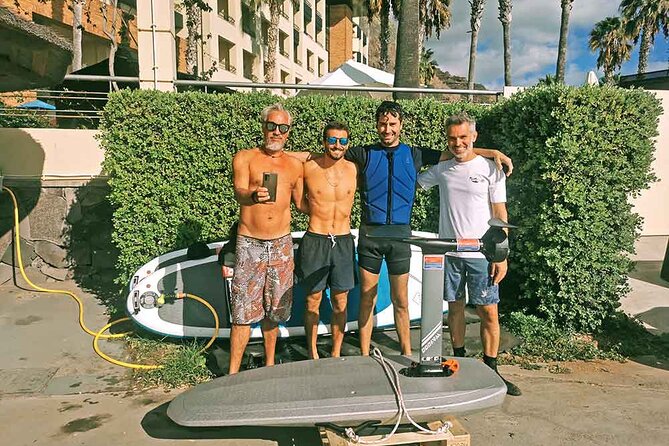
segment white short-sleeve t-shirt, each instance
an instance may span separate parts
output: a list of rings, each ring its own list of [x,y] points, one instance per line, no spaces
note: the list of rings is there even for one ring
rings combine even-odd
[[[494,162],[478,155],[472,160],[465,162],[459,162],[454,159],[440,162],[419,175],[418,181],[423,189],[428,189],[438,184],[440,195],[440,208],[439,237],[444,238],[461,238],[477,239],[482,237],[489,227],[488,222],[492,216],[491,203],[501,203],[506,201],[505,174],[497,169]],[[476,252],[448,253],[456,257],[483,258],[483,254]]]

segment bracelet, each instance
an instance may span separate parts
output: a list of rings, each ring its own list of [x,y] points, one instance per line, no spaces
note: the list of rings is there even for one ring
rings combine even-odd
[[[259,192],[255,191],[251,194],[251,198],[253,202],[253,203],[258,204],[259,202],[258,193]]]

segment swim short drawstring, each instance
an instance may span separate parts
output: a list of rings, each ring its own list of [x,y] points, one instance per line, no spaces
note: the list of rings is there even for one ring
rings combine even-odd
[[[332,249],[333,248],[337,245],[336,236],[331,233],[328,233],[328,236],[331,241],[332,245]]]

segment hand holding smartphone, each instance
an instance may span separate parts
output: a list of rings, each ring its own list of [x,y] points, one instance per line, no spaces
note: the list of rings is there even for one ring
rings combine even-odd
[[[263,179],[262,186],[268,189],[269,197],[268,202],[276,202],[276,194],[278,179],[278,174],[273,172],[263,172]]]

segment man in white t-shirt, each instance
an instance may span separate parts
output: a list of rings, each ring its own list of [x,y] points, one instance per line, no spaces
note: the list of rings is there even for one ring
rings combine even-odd
[[[440,238],[480,239],[488,228],[488,221],[492,216],[507,222],[505,174],[496,168],[495,163],[474,153],[473,144],[477,137],[475,120],[464,114],[448,117],[445,123],[448,149],[454,157],[433,166],[419,176],[418,183],[426,190],[438,184],[440,193],[440,209],[439,234]],[[507,273],[507,261],[491,264],[480,252],[457,252],[448,254],[445,275],[444,298],[449,302],[448,323],[455,356],[465,356],[465,285],[469,294],[469,302],[475,305],[481,321],[481,337],[485,363],[497,372],[497,358],[500,336],[498,315],[499,289],[498,285]],[[516,396],[521,394],[520,388],[504,379],[507,386],[507,394]]]

